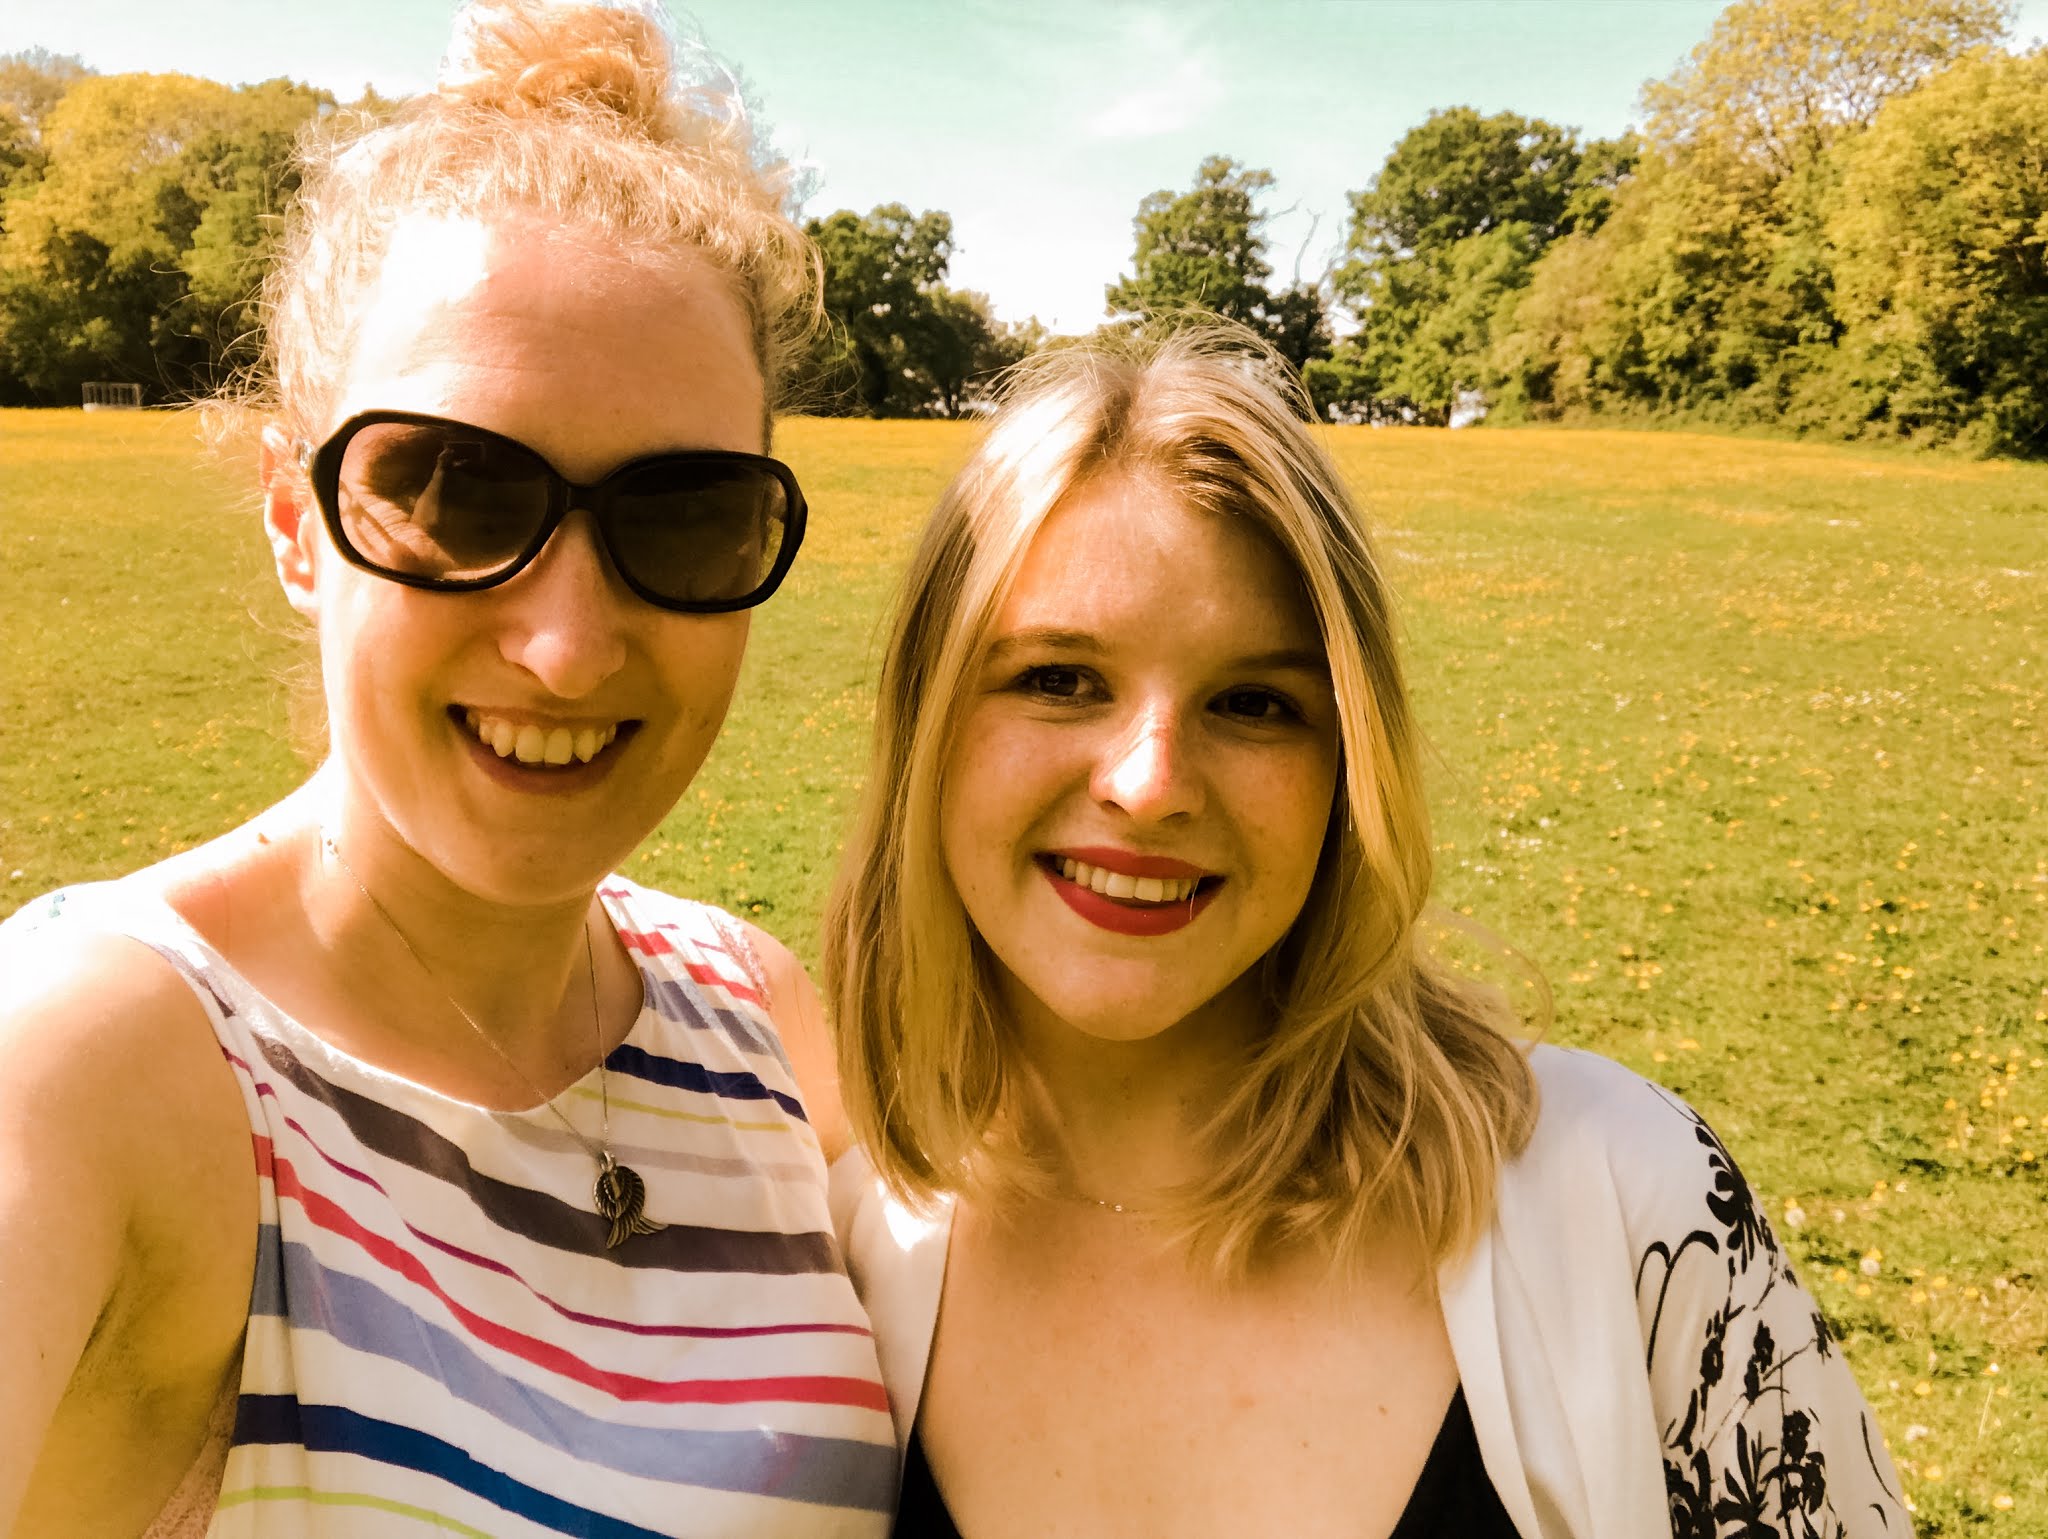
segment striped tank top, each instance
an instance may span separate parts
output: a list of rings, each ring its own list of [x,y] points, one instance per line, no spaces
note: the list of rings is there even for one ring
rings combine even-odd
[[[872,1337],[832,1236],[822,1156],[762,999],[717,912],[612,878],[599,897],[646,982],[642,1013],[607,1061],[612,1148],[647,1181],[646,1215],[666,1227],[606,1250],[608,1226],[592,1207],[593,1159],[546,1108],[502,1113],[459,1102],[337,1052],[265,1000],[161,899],[126,882],[75,888],[32,903],[8,928],[79,921],[147,943],[192,985],[244,1097],[260,1191],[260,1226],[243,1364],[224,1452],[194,1493],[214,1539],[462,1535],[478,1538],[885,1534],[894,1497],[897,1451]],[[595,1071],[556,1102],[594,1135],[602,1119]]]

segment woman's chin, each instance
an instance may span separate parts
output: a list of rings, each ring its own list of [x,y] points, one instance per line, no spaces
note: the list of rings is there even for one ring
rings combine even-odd
[[[1220,1002],[1216,997],[1177,997],[1172,991],[1155,987],[1122,990],[1068,988],[1032,996],[1030,1008],[1019,1015],[1037,1022],[1038,1031],[1105,1044],[1129,1046],[1162,1040],[1179,1034],[1179,1028],[1195,1018],[1215,1014],[1211,1008]]]
[[[566,848],[564,843],[498,839],[483,848],[465,840],[431,840],[414,846],[416,853],[436,869],[449,884],[488,904],[510,908],[541,907],[586,899],[589,893],[623,862],[628,849],[615,860],[601,860],[589,848]]]

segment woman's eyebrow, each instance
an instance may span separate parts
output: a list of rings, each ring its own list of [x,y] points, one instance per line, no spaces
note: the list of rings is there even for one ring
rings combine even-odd
[[[1012,652],[1035,649],[1099,652],[1103,649],[1098,638],[1089,632],[1049,627],[1036,627],[1010,632],[996,639],[989,648],[989,656],[993,659],[1004,657]]]
[[[1099,653],[1105,650],[1102,641],[1091,632],[1053,627],[1033,627],[1010,632],[992,642],[987,655],[991,662],[1000,662],[1015,652],[1034,650]],[[1226,661],[1226,671],[1298,671],[1326,679],[1331,675],[1326,655],[1317,648],[1282,648],[1237,656]]]
[[[1232,667],[1255,671],[1286,670],[1305,672],[1327,678],[1331,675],[1327,657],[1320,649],[1306,648],[1276,650],[1246,655],[1232,660]]]

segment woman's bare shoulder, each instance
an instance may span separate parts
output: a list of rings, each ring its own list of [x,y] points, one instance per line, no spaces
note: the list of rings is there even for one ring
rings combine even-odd
[[[828,1163],[845,1150],[851,1139],[839,1092],[835,1048],[818,992],[800,960],[785,944],[760,927],[736,920],[759,965],[767,1008],[785,1050],[811,1122]]]
[[[57,1165],[89,1192],[104,1196],[157,1184],[178,1162],[166,1152],[213,1131],[246,1136],[245,1119],[219,1044],[190,981],[164,955],[133,936],[87,922],[10,924],[0,932],[0,1125],[41,1130],[23,1151],[33,1165]]]

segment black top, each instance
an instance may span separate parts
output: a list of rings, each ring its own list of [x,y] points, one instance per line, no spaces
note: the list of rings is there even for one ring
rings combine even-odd
[[[1516,1532],[1484,1470],[1476,1435],[1461,1386],[1454,1396],[1407,1503],[1389,1539],[1437,1539],[1446,1534],[1463,1539],[1517,1539]],[[892,1533],[895,1539],[963,1539],[935,1484],[915,1424],[907,1451],[899,1509]]]

